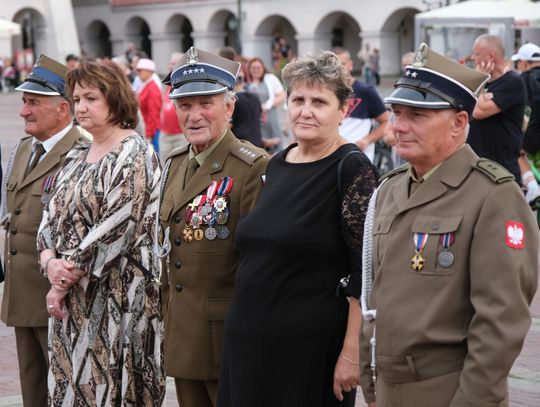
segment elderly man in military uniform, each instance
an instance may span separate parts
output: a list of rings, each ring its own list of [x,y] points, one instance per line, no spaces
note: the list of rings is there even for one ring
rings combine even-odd
[[[174,100],[180,124],[190,145],[172,151],[164,169],[160,215],[165,237],[165,268],[163,285],[165,332],[165,360],[167,375],[174,376],[178,401],[182,407],[208,407],[216,405],[219,370],[223,337],[223,326],[233,290],[234,279],[239,260],[238,254],[233,245],[237,222],[253,208],[263,186],[265,170],[268,160],[264,151],[236,138],[228,128],[235,104],[235,97],[232,92],[240,64],[191,47],[164,81],[171,84],[170,98]]]
[[[368,214],[364,249],[372,255],[364,264],[362,308],[365,318],[362,340],[362,385],[366,401],[381,407],[391,406],[468,407],[508,406],[507,375],[520,351],[531,322],[529,306],[537,287],[538,277],[538,227],[522,192],[510,173],[496,163],[480,158],[465,144],[469,122],[478,96],[489,76],[447,59],[422,44],[391,95],[384,101],[391,104],[398,154],[410,163],[388,174],[371,201],[369,210],[374,210],[374,219]]]
[[[54,187],[55,175],[62,165],[69,150],[84,139],[78,128],[72,125],[72,112],[65,93],[65,78],[68,68],[54,60],[41,55],[25,82],[15,89],[22,92],[22,106],[19,114],[24,120],[27,137],[22,138],[11,153],[4,179],[2,209],[2,221],[6,230],[5,257],[5,282],[1,313],[1,319],[6,325],[15,327],[15,333],[23,401],[25,406],[47,406],[47,377],[48,363],[47,330],[48,317],[45,298],[50,286],[44,270],[40,270],[37,260],[36,237],[44,205]]]

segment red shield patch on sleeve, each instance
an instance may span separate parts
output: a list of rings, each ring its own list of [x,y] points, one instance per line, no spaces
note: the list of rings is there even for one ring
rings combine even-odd
[[[506,237],[505,242],[508,247],[516,249],[520,249],[524,248],[525,235],[524,226],[522,223],[511,221],[506,221]]]

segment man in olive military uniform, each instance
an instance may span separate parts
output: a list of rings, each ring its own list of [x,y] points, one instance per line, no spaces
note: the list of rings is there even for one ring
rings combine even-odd
[[[174,377],[178,400],[182,407],[216,407],[217,391],[224,322],[232,295],[235,273],[240,260],[233,244],[238,220],[246,215],[254,206],[262,188],[267,160],[264,151],[236,138],[228,128],[235,104],[235,97],[232,91],[240,64],[191,47],[164,81],[171,84],[170,98],[174,100],[180,124],[190,144],[172,151],[165,166],[160,213],[162,227],[165,232],[165,247],[171,247],[166,255],[163,290],[165,330],[165,361],[167,375]]]
[[[22,139],[12,152],[4,179],[3,192],[8,192],[2,207],[2,221],[6,230],[5,257],[5,282],[1,313],[1,319],[6,325],[15,327],[15,333],[23,401],[25,406],[47,406],[47,376],[48,364],[47,331],[48,317],[45,298],[50,286],[39,267],[36,245],[36,237],[42,216],[43,207],[54,187],[54,177],[63,164],[66,155],[72,147],[83,139],[77,127],[73,126],[71,109],[65,93],[65,78],[68,68],[42,54],[25,82],[15,89],[22,92],[22,106],[19,115],[24,119],[26,132],[29,136]]]
[[[507,375],[520,351],[531,322],[529,306],[537,287],[538,277],[538,228],[531,211],[512,175],[498,164],[478,157],[466,143],[469,122],[478,97],[488,77],[435,53],[422,44],[391,95],[384,100],[392,106],[398,154],[410,163],[388,174],[370,204],[375,216],[367,216],[365,249],[373,256],[366,259],[363,282],[362,310],[365,317],[362,340],[362,385],[366,401],[380,407],[392,406],[469,407],[508,406]],[[371,362],[375,365],[376,385],[372,385]],[[374,347],[374,361],[369,348],[372,338]]]

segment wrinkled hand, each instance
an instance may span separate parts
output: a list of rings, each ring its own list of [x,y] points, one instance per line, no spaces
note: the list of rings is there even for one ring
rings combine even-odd
[[[495,65],[494,61],[490,60],[491,61],[483,61],[476,65],[475,69],[479,72],[487,74],[491,74],[494,69]]]
[[[360,372],[359,365],[354,364],[344,359],[340,356],[337,361],[334,373],[333,389],[336,397],[339,401],[343,401],[343,392],[349,392],[359,386]]]
[[[76,268],[66,260],[60,259],[52,259],[49,263],[47,269],[47,276],[51,285],[59,290],[66,290],[79,281],[81,277],[85,275],[84,271]]]
[[[67,294],[67,290],[59,290],[53,286],[47,294],[46,297],[47,310],[50,315],[57,319],[61,319],[65,316],[64,299]]]

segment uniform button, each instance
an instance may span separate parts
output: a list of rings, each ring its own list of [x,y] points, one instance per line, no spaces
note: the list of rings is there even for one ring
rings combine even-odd
[[[175,215],[174,222],[178,224],[179,222],[180,224],[181,218],[182,220],[181,216],[177,215],[176,217]]]
[[[17,210],[16,208],[14,212],[17,216],[18,215],[21,213],[21,210],[17,208]]]
[[[12,235],[16,235],[18,231],[16,230],[18,229],[12,229],[11,232]]]
[[[17,254],[17,250],[13,249],[11,250],[10,251],[11,256],[12,255],[16,255]]]
[[[440,225],[439,223],[435,223],[431,226],[433,231],[434,229],[435,231],[440,229]]]
[[[181,292],[183,288],[184,287],[180,284],[176,284],[175,288],[177,292]]]
[[[178,269],[182,268],[181,267],[181,265],[180,261],[176,261],[175,263],[175,267]]]
[[[180,238],[176,238],[174,242],[175,242],[175,245],[180,246],[181,244],[181,240]]]

